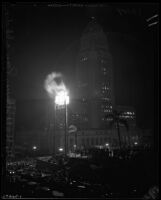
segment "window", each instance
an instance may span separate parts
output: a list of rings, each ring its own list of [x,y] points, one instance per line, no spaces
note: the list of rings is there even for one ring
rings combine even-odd
[[[105,113],[108,112],[112,112],[109,110],[105,109],[104,111]]]
[[[84,98],[81,99],[83,100],[81,101],[86,102],[86,99]]]
[[[81,61],[86,61],[87,59],[87,57],[83,57],[82,59],[81,57]]]

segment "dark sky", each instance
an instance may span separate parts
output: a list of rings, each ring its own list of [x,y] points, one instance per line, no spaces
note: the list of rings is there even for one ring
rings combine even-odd
[[[17,5],[13,7],[12,11],[14,18],[14,22],[13,26],[15,33],[14,49],[13,58],[13,62],[18,70],[18,72],[15,83],[16,96],[17,100],[28,99],[44,99],[48,98],[43,86],[46,75],[56,70],[62,72],[65,77],[66,84],[71,88],[73,87],[72,80],[74,80],[75,59],[79,48],[79,40],[83,32],[89,21],[91,16],[95,16],[98,22],[102,27],[107,36],[111,53],[113,58],[114,68],[114,78],[116,103],[121,105],[134,106],[138,117],[138,123],[142,126],[153,126],[154,120],[154,90],[157,85],[156,79],[158,67],[157,60],[158,49],[157,44],[157,26],[148,27],[146,19],[158,13],[158,6],[154,4],[126,5],[128,4],[109,4],[107,5],[92,7],[80,5],[81,6],[58,6],[58,7]],[[141,11],[141,16],[137,15]],[[137,13],[135,15],[131,13],[133,12]],[[120,9],[124,10],[120,13]]]

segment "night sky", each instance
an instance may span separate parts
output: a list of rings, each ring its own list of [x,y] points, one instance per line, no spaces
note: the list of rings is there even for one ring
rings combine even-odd
[[[146,19],[158,13],[157,9],[158,5],[127,5],[111,4],[97,7],[81,6],[83,7],[67,6],[52,7],[44,6],[38,6],[16,5],[12,10],[14,21],[13,27],[15,36],[14,45],[13,62],[17,69],[17,75],[15,81],[15,91],[17,101],[21,101],[28,99],[47,99],[49,98],[44,89],[44,81],[47,75],[55,70],[63,73],[65,77],[65,82],[72,92],[74,78],[75,62],[79,47],[79,41],[82,34],[89,21],[91,16],[95,16],[97,21],[102,27],[107,36],[110,52],[113,58],[114,68],[115,100],[118,105],[133,106],[136,110],[137,120],[139,127],[153,128],[155,112],[154,106],[156,97],[155,88],[157,88],[158,54],[158,33],[157,26],[148,27]],[[142,16],[126,14],[120,14],[117,8],[133,8],[137,11],[139,7],[142,9]]]

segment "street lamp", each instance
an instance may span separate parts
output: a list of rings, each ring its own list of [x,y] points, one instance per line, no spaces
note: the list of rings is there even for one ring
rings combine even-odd
[[[106,143],[105,146],[108,147],[109,147],[109,143]]]
[[[35,146],[32,147],[33,150],[37,150],[37,147]]]
[[[63,148],[59,148],[59,151],[62,152],[63,152]]]
[[[38,147],[34,145],[32,148],[34,156],[36,156],[37,152],[36,154],[37,148]]]
[[[67,106],[69,103],[69,97],[66,91],[64,90],[59,92],[58,92],[56,96],[55,97],[55,105],[61,106],[65,106],[65,124],[64,139],[64,152],[66,156],[67,153],[67,130],[68,124],[68,120],[67,116],[68,118],[67,111]]]

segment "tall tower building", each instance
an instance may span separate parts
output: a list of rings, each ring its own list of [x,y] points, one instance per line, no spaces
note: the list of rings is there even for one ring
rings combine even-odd
[[[13,48],[12,44],[13,38],[14,40],[12,25],[12,21],[13,23],[11,16],[10,7],[6,6],[5,9],[4,15],[5,15],[5,25],[6,51],[6,55],[7,81],[7,91],[6,118],[6,152],[7,160],[9,160],[13,158],[14,156],[14,140],[15,122],[16,104],[16,102],[13,93],[13,89],[12,78],[15,72],[15,69],[11,61],[11,56]]]
[[[106,114],[111,112],[114,105],[113,75],[112,62],[112,57],[109,51],[108,41],[104,32],[101,26],[97,22],[95,18],[93,17],[85,29],[82,35],[80,42],[80,50],[77,58],[76,71],[76,88],[77,86],[76,95],[79,102],[76,102],[77,106],[75,106],[75,121],[79,121],[80,129],[92,128],[105,128],[107,122],[105,118],[104,118]]]

